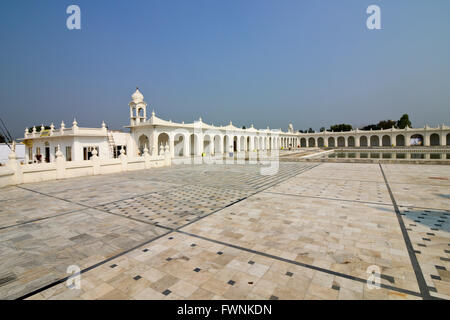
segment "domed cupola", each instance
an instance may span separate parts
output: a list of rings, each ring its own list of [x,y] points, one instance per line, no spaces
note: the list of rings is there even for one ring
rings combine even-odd
[[[131,97],[133,102],[137,104],[138,103],[143,102],[144,97],[142,93],[140,92],[138,88],[135,89],[137,90],[133,93]]]
[[[146,109],[147,105],[145,101],[144,102],[144,97],[137,87],[136,86],[136,90],[131,96],[132,100],[129,104],[130,110],[130,123],[133,127],[133,125],[137,125],[146,121]]]

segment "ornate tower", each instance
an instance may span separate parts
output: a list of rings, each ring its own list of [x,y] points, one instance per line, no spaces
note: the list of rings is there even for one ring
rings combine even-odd
[[[129,104],[130,110],[130,125],[137,125],[142,122],[146,122],[146,109],[147,105],[145,101],[144,102],[144,97],[142,93],[140,92],[138,88],[136,88],[136,91],[131,95],[132,100]]]

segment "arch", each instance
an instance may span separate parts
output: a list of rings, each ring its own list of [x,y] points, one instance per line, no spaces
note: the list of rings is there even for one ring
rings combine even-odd
[[[358,139],[360,139],[360,147],[368,147],[368,140],[366,136],[362,136]]]
[[[158,149],[158,154],[160,154],[159,150],[162,143],[163,148],[164,146],[165,148],[166,144],[169,144],[169,135],[167,133],[163,132],[158,135],[158,141],[157,145]]]
[[[318,147],[324,147],[324,139],[321,137],[319,137],[318,140]]]
[[[246,149],[244,150],[248,151],[252,151],[250,148],[250,139],[252,139],[248,136],[246,140]]]
[[[328,147],[333,148],[335,147],[335,138],[333,137],[329,137],[328,140]]]
[[[341,136],[342,137],[338,137],[337,142],[338,147],[345,147],[345,138]]]
[[[436,133],[434,133],[430,135],[430,146],[439,146],[440,144],[440,136]]]
[[[351,136],[349,137],[348,138],[348,142],[347,140],[348,146],[349,147],[355,147],[355,137]]]
[[[186,156],[186,144],[185,146],[186,141],[186,137],[182,134],[178,133],[180,134],[176,134],[174,138],[174,155],[177,156]]]
[[[197,156],[199,155],[199,139],[197,135],[198,134],[191,134],[190,137],[190,155]]]
[[[376,147],[380,146],[380,141],[378,140],[380,140],[378,136],[374,135],[370,137],[370,146],[372,147]]]
[[[301,147],[307,147],[307,143],[306,138],[301,138],[300,143]]]
[[[390,136],[386,135],[385,134],[382,138],[382,146],[391,146],[391,140]]]
[[[138,108],[137,112],[137,116],[140,117],[142,117],[143,119],[144,115],[144,109],[142,108]]]
[[[226,135],[223,138],[223,147],[224,153],[232,152],[232,144],[230,136]]]
[[[223,153],[223,149],[222,140],[220,136],[219,135],[215,135],[214,138],[214,154],[218,154]]]
[[[423,135],[419,134],[415,134],[410,137],[410,146],[423,146],[423,144],[424,140]]]
[[[446,145],[450,145],[450,133],[448,133],[446,137]]]
[[[238,151],[245,151],[246,149],[246,144],[245,146],[246,140],[244,136],[241,136],[239,140],[240,144],[239,142],[239,148],[240,150]]]
[[[139,155],[143,155],[143,151],[146,145],[148,149],[150,147],[149,142],[149,138],[144,134],[143,134],[139,137],[138,142],[138,147]]]
[[[405,146],[405,136],[400,134],[401,135],[397,135],[396,138],[396,146]]]
[[[316,146],[315,139],[311,137],[311,138],[308,139],[308,146],[310,147],[314,147]]]
[[[206,155],[210,155],[214,153],[214,145],[210,135],[204,135],[203,140],[203,151],[205,154]]]

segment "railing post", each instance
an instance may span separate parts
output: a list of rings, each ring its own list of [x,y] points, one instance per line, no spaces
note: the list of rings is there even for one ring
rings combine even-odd
[[[166,144],[164,150],[164,154],[165,160],[164,158],[165,165],[170,166],[171,164],[171,160],[172,158],[169,146],[166,142]]]
[[[98,153],[96,149],[93,149],[91,159],[93,167],[93,175],[97,175],[100,174],[100,160],[98,156]]]
[[[16,153],[15,152],[16,146],[15,141],[13,141],[10,154],[8,155],[8,159],[9,159],[6,165],[9,169],[11,169],[14,173],[12,180],[13,184],[19,184],[23,182],[23,176],[20,164],[17,159]]]
[[[143,155],[145,164],[145,168],[147,169],[151,167],[151,157],[149,153],[149,151],[147,147],[147,145],[146,143],[143,151]]]
[[[119,157],[122,163],[122,170],[123,172],[127,171],[127,155],[125,154],[125,150],[122,148],[120,151],[120,155]]]
[[[63,155],[63,154],[60,149],[60,145],[57,146],[56,159],[56,163],[57,179],[64,179],[66,176],[66,160]]]

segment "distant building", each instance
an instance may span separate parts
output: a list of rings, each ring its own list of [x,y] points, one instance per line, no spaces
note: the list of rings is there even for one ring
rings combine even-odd
[[[252,126],[244,129],[233,126],[231,122],[225,126],[216,126],[205,123],[200,119],[191,123],[177,123],[160,119],[152,112],[151,117],[147,120],[147,104],[142,93],[137,89],[132,95],[129,105],[130,119],[129,132],[108,130],[104,122],[100,128],[83,128],[74,120],[71,127],[66,128],[63,121],[58,130],[52,123],[49,130],[42,126],[39,131],[34,127],[30,130],[26,127],[23,142],[26,147],[24,158],[27,163],[54,162],[58,146],[67,161],[89,160],[95,148],[100,158],[105,159],[117,158],[122,150],[133,157],[142,155],[146,147],[152,156],[158,155],[168,147],[172,157],[185,157],[281,149],[292,148],[317,147],[384,147],[403,146],[408,147],[416,145],[431,146],[443,146],[450,145],[450,128],[444,125],[433,127],[378,130],[356,130],[345,132],[332,132],[328,131],[308,133],[297,133],[289,123],[288,132],[284,132],[280,129],[256,129]]]

